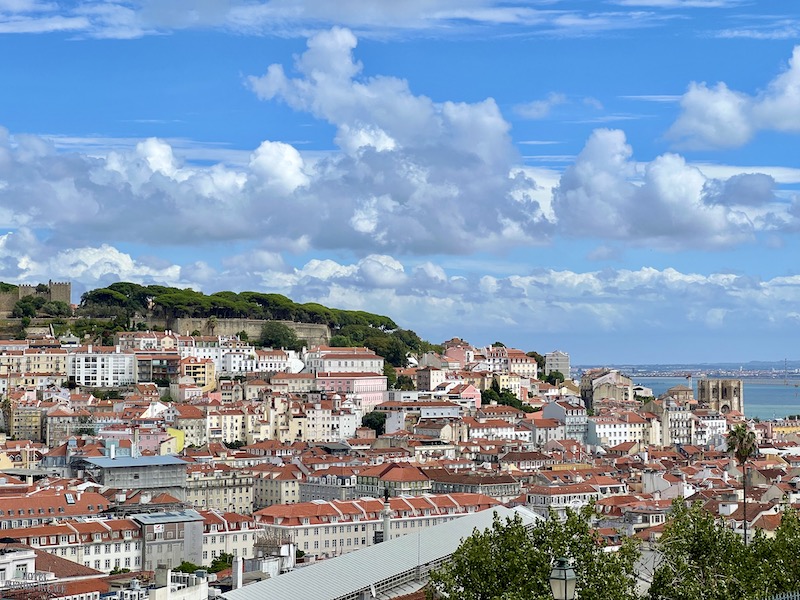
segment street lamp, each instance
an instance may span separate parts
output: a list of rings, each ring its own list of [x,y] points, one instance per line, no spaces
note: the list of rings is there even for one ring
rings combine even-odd
[[[574,600],[576,591],[576,578],[574,570],[570,566],[568,559],[563,558],[557,558],[549,579],[550,587],[555,600]]]

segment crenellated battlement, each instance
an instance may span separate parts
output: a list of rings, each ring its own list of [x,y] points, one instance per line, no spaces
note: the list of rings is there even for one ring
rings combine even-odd
[[[18,301],[24,297],[37,295],[42,296],[49,301],[60,301],[71,305],[71,282],[55,282],[51,280],[46,284],[33,285],[29,284],[19,284],[13,289],[6,291],[0,291],[0,315],[9,315]]]

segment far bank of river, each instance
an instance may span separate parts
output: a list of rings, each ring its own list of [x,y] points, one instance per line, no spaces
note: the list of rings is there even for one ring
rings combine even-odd
[[[770,420],[800,414],[800,379],[788,379],[785,384],[783,379],[755,378],[742,378],[744,385],[744,403],[745,415],[749,418],[757,418],[761,420]],[[696,396],[697,390],[696,380],[688,380],[683,377],[633,377],[634,384],[645,386],[653,390],[654,395],[658,396],[676,385],[691,385]]]

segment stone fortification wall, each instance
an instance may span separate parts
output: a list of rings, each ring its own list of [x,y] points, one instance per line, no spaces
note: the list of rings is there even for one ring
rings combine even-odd
[[[71,282],[57,282],[49,281],[47,285],[47,291],[41,292],[37,292],[36,286],[27,284],[18,285],[17,289],[6,292],[0,292],[0,315],[10,315],[15,304],[24,297],[35,295],[43,296],[48,301],[61,301],[71,305]]]
[[[196,330],[203,335],[235,335],[244,330],[251,340],[257,340],[261,333],[261,328],[266,321],[251,319],[217,319],[213,321],[207,318],[180,318],[168,321],[158,320],[147,320],[148,325],[164,327],[180,334],[186,334]],[[289,321],[279,321],[294,330],[299,339],[305,339],[309,346],[329,344],[331,335],[328,325],[300,323]]]
[[[7,292],[0,292],[0,314],[5,315],[10,315],[14,306],[19,299],[19,290],[15,289]]]

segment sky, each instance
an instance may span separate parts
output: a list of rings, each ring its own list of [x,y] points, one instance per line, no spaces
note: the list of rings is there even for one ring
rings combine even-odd
[[[455,336],[481,346],[497,341],[526,350],[569,352],[573,364],[627,364],[798,359],[800,313],[800,4],[786,0],[0,0],[0,281],[19,283],[71,280],[74,295],[121,280],[191,288],[206,292],[251,290],[281,293],[295,300],[383,314],[435,344]]]

